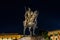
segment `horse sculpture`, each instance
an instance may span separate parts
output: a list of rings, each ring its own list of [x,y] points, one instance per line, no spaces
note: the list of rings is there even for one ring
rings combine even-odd
[[[24,34],[25,36],[25,32],[26,28],[29,28],[30,34],[31,35],[32,35],[31,28],[33,28],[33,35],[35,35],[34,31],[37,26],[37,15],[38,17],[37,11],[33,11],[35,12],[31,11],[30,7],[25,13],[25,20],[23,21],[24,29]]]

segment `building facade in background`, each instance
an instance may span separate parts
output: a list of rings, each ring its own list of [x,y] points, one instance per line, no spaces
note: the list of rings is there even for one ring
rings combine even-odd
[[[21,38],[22,37],[24,36],[17,34],[19,33],[1,33],[0,36],[0,40],[17,40]]]
[[[48,33],[48,37],[49,35],[50,40],[60,40],[60,30],[52,30],[54,31],[49,31]]]

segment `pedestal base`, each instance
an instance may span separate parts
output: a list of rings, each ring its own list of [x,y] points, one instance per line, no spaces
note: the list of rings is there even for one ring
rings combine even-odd
[[[45,40],[43,37],[39,36],[27,36],[20,39],[21,40]]]

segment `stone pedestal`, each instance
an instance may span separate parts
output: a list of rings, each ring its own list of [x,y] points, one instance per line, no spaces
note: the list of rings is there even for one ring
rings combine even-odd
[[[44,40],[44,38],[40,36],[27,36],[25,37],[24,37],[18,40]]]

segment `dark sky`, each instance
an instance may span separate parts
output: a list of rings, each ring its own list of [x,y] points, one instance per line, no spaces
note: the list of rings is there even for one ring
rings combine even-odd
[[[40,0],[24,0],[26,1],[20,0],[22,1],[18,0],[4,0],[6,1],[3,0],[1,1],[0,2],[0,32],[4,33],[5,32],[17,32],[22,33],[23,31],[23,23],[22,23],[24,19],[25,8],[23,7],[27,7],[28,8],[29,7],[33,10],[38,10],[39,11],[38,22],[38,27],[39,29],[50,30],[60,29],[60,6],[59,1],[52,1],[44,0],[46,1],[42,0],[38,1]]]

